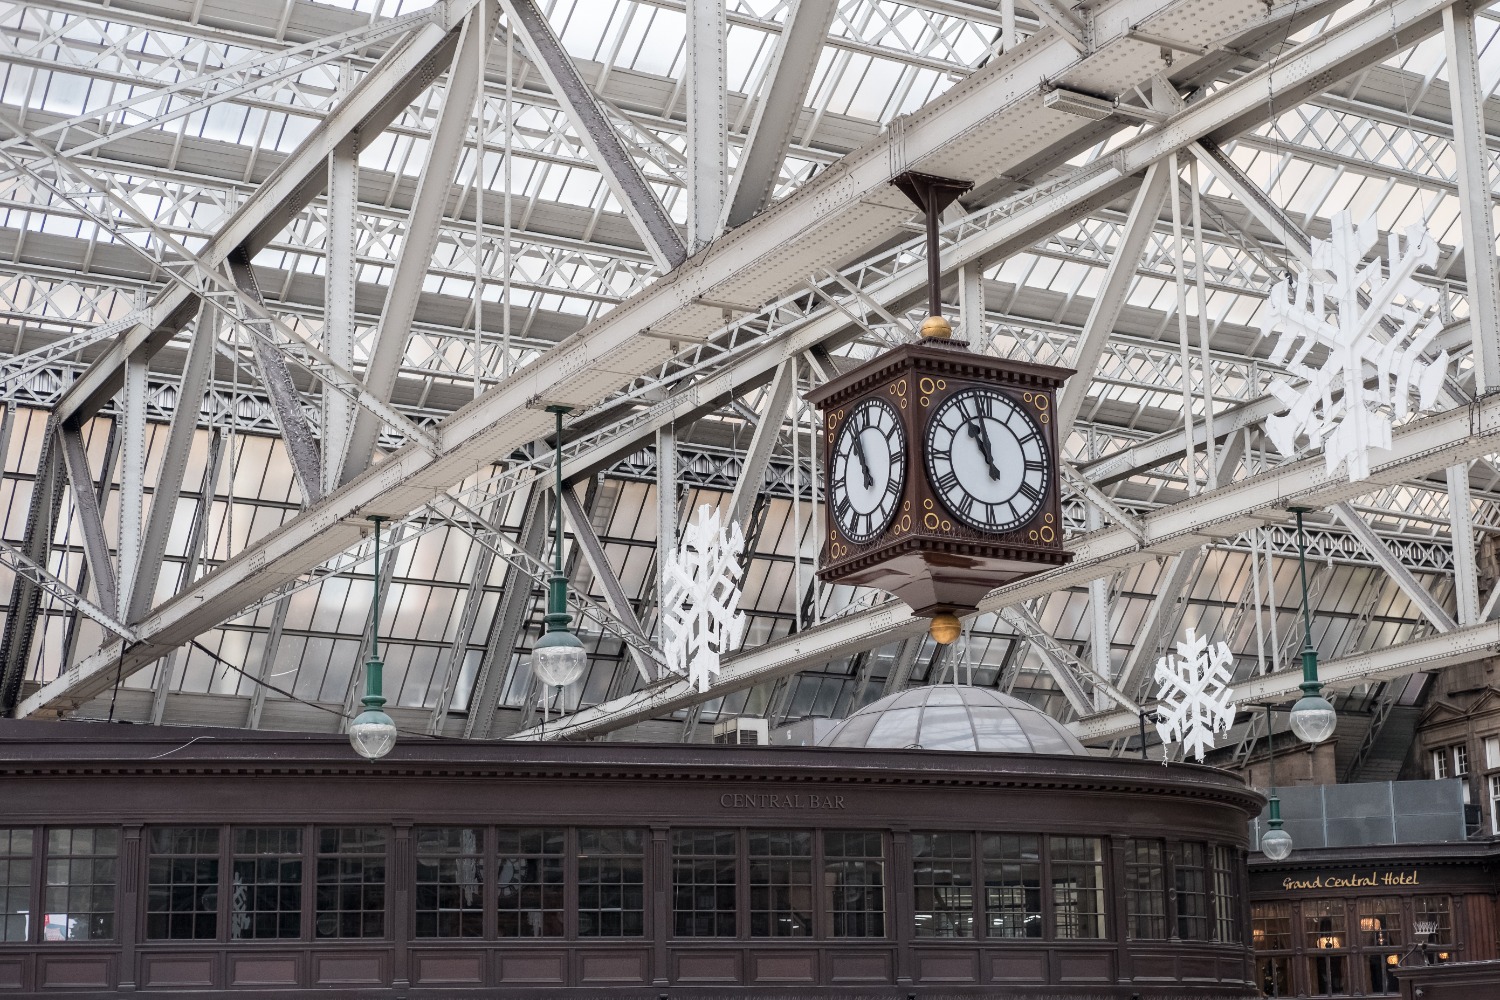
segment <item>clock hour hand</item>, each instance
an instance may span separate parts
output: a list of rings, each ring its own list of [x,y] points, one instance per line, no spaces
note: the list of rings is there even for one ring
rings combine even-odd
[[[870,463],[865,451],[862,439],[862,431],[856,431],[854,438],[855,451],[860,460],[863,472],[863,481],[866,489],[873,489],[873,478],[870,468]]]
[[[987,465],[991,480],[1000,481],[1001,475],[993,460],[990,440],[981,420],[968,425],[969,436],[977,440],[982,456]]]

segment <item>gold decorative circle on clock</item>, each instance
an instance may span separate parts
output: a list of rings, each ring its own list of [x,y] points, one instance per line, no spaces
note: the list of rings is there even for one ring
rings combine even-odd
[[[1008,532],[1031,520],[1037,514],[1049,490],[1054,473],[1042,431],[1032,416],[1007,394],[986,386],[956,391],[933,411],[927,423],[925,457],[927,474],[937,496],[958,521],[978,530],[993,533]]]
[[[890,523],[905,485],[907,454],[905,431],[895,408],[882,398],[872,397],[852,406],[832,449],[829,479],[829,498],[835,520],[845,537],[857,544],[868,542],[880,535]]]

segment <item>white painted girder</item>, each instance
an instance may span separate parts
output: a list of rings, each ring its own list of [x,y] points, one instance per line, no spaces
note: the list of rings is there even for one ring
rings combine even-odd
[[[538,404],[592,405],[623,382],[665,361],[670,349],[665,337],[716,328],[722,303],[768,298],[807,274],[809,265],[862,248],[894,231],[911,214],[888,181],[908,168],[984,180],[1054,142],[1070,127],[1045,108],[1034,81],[1044,78],[1097,90],[1127,79],[1133,84],[1159,69],[1160,50],[1126,38],[1131,28],[1203,41],[1244,27],[1263,7],[1192,4],[1195,18],[1182,19],[1183,0],[1152,6],[1144,0],[1117,0],[1094,13],[1097,52],[1079,59],[1067,42],[1045,32],[1002,56],[925,108],[894,123],[886,135],[832,167],[792,197],[726,236],[677,271],[613,311],[442,423],[437,454],[406,448],[267,536],[165,605],[140,626],[143,641],[124,656],[123,670],[133,670],[240,611],[244,606],[356,543],[362,518],[374,512],[403,517],[485,463],[549,432],[551,420]],[[1058,220],[1111,199],[1134,174],[1199,137],[1237,133],[1265,116],[1269,99],[1298,101],[1394,50],[1393,34],[1408,46],[1436,29],[1444,0],[1396,0],[1382,9],[1355,16],[1186,108],[1164,126],[1141,135],[1032,201],[1015,217],[1000,221],[1006,238],[982,241],[994,253],[1028,244]],[[116,648],[98,650],[24,703],[22,713],[100,689]],[[1089,537],[1073,575],[1107,571],[1089,551]],[[1177,512],[1173,507],[1146,520],[1148,527],[1169,522]],[[968,262],[945,257],[945,267]],[[1242,483],[1214,494],[1233,494]]]

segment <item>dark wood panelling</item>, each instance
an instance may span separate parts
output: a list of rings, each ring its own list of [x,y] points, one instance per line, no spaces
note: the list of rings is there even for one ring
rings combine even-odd
[[[1044,983],[1047,979],[1047,955],[1043,952],[1035,950],[1023,951],[1008,950],[1002,953],[992,953],[988,956],[990,965],[989,976],[991,981],[1003,983]]]
[[[372,1000],[383,997],[531,1000],[553,989],[581,989],[655,997],[672,984],[758,1000],[841,987],[852,993],[900,999],[915,982],[936,1000],[1021,990],[1126,1000],[1138,990],[1120,956],[1137,942],[986,939],[982,903],[975,903],[976,939],[915,939],[910,828],[938,829],[1096,836],[1106,822],[1120,836],[1169,837],[1248,847],[1246,822],[1262,802],[1232,776],[1209,769],[1112,759],[903,751],[588,744],[528,745],[408,740],[380,763],[354,760],[346,741],[335,737],[220,733],[193,743],[191,731],[154,732],[150,727],[42,727],[0,720],[0,795],[7,825],[117,825],[122,829],[116,944],[0,944],[0,988],[12,996],[74,991],[256,990],[275,1000],[298,1000],[323,992]],[[312,891],[305,885],[302,940],[135,943],[146,902],[139,891],[148,830],[156,825],[262,825],[272,822],[304,825],[380,825],[391,832],[382,939],[316,940]],[[565,928],[552,940],[500,938],[491,914],[480,938],[462,942],[413,938],[415,825],[484,825],[492,862],[496,826],[631,827],[646,831],[644,935],[625,939],[579,937],[576,868],[569,867]],[[741,832],[738,939],[673,938],[671,831],[681,826],[813,831],[815,844],[839,829],[878,831],[886,852],[886,938],[837,937],[821,895],[807,939],[751,939]],[[1175,949],[1203,957],[1191,992],[1203,1000],[1244,997],[1245,943],[1233,942]],[[1119,844],[1104,856],[1110,934],[1119,934],[1123,880]],[[1168,993],[1176,984],[1174,946],[1157,941],[1160,965],[1143,959],[1137,967]],[[1198,974],[1216,961],[1236,979],[1220,988]],[[486,887],[487,914],[493,913],[495,889]]]
[[[921,950],[914,950],[916,981],[930,983],[972,983],[978,981],[978,955],[971,950],[926,952]]]
[[[313,953],[313,981],[315,985],[342,985],[381,984],[388,982],[388,957],[380,953],[351,954],[331,954]]]
[[[751,978],[755,983],[802,983],[811,984],[817,982],[817,952],[804,950],[799,952],[770,952],[752,951],[749,955]]]
[[[890,982],[892,975],[892,955],[887,951],[865,951],[861,952],[829,952],[827,956],[829,971],[829,981],[834,984],[848,984]]]
[[[112,956],[56,955],[41,955],[38,960],[37,976],[39,986],[43,988],[102,988],[114,986],[114,960]]]
[[[217,955],[175,955],[147,954],[142,957],[140,981],[141,986],[159,988],[212,987],[217,985],[216,966]]]
[[[580,985],[639,984],[649,981],[649,952],[643,949],[597,952],[579,952],[578,957],[578,969],[577,980]]]
[[[295,986],[301,982],[299,955],[293,954],[272,955],[258,954],[254,955],[231,955],[228,959],[228,983],[232,986],[248,987]]]
[[[559,985],[565,984],[566,952],[557,951],[514,954],[498,953],[498,978],[501,983],[552,984]]]
[[[430,952],[414,951],[411,955],[411,978],[413,983],[419,985],[482,985],[484,981],[485,954],[478,950],[462,952]]]
[[[706,951],[676,952],[674,956],[674,981],[683,984],[713,984],[736,983],[741,980],[741,954],[737,951],[710,952]]]
[[[1112,982],[1115,978],[1111,952],[1059,952],[1054,954],[1057,967],[1057,981],[1063,983],[1095,983]]]

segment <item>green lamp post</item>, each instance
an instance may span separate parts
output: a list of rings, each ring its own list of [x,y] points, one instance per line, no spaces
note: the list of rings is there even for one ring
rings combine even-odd
[[[378,634],[380,614],[380,526],[387,518],[377,515],[368,519],[374,523],[374,605],[371,620],[371,654],[365,665],[365,692],[362,702],[364,710],[349,725],[348,734],[352,748],[363,757],[373,760],[384,756],[396,745],[397,729],[391,717],[383,711],[385,700],[382,693],[383,675],[383,662],[379,655]]]
[[[573,684],[582,677],[587,663],[587,654],[581,641],[569,628],[571,619],[566,606],[567,584],[563,569],[563,530],[562,526],[563,482],[563,416],[571,407],[553,405],[546,410],[556,415],[555,500],[555,534],[554,569],[548,584],[547,612],[544,619],[545,632],[533,647],[529,661],[532,672],[543,685],[563,687]]]
[[[1293,706],[1290,717],[1291,727],[1298,738],[1311,745],[1322,743],[1332,735],[1337,722],[1337,714],[1332,704],[1321,695],[1322,685],[1318,676],[1317,652],[1312,643],[1309,598],[1305,559],[1306,551],[1303,515],[1307,508],[1291,508],[1297,519],[1297,524],[1305,640],[1301,654],[1303,666],[1303,680],[1300,686],[1304,696]]]
[[[1269,780],[1270,785],[1268,829],[1261,839],[1260,846],[1262,853],[1270,860],[1279,861],[1288,857],[1293,848],[1292,837],[1281,828],[1283,823],[1280,812],[1280,800],[1276,793],[1276,785],[1274,773],[1274,742],[1272,736],[1272,707],[1267,705],[1266,710],[1270,773]]]

